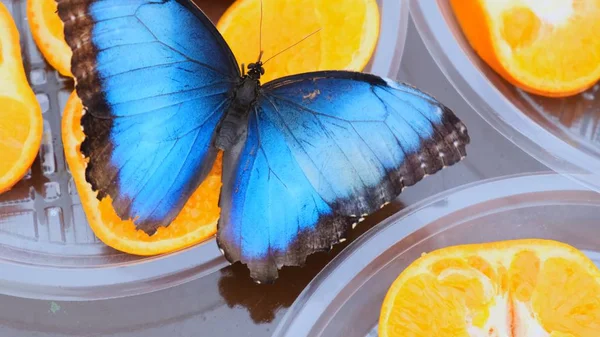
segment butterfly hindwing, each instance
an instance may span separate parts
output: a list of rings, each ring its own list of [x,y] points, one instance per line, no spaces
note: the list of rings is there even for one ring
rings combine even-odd
[[[372,75],[348,72],[318,72],[285,78],[265,84],[256,106],[249,116],[246,140],[237,150],[225,154],[223,166],[229,168],[224,177],[224,188],[221,199],[222,215],[219,224],[218,242],[229,260],[248,264],[252,277],[260,281],[274,281],[281,266],[302,264],[308,254],[328,248],[345,237],[352,225],[397,197],[405,186],[413,185],[427,175],[454,164],[464,157],[469,138],[465,127],[451,111],[429,96],[411,87],[388,81]]]
[[[100,197],[111,196],[116,213],[123,219],[136,219],[136,226],[149,233],[170,223],[211,168],[216,154],[212,144],[215,131],[227,107],[236,82],[241,77],[234,56],[217,30],[204,14],[188,0],[84,0],[76,1],[58,0],[59,15],[65,24],[66,40],[73,51],[72,70],[76,80],[76,90],[86,110],[81,122],[87,138],[82,145],[82,153],[90,159],[85,176]]]

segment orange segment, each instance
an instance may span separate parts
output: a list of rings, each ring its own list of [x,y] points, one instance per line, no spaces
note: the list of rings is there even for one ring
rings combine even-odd
[[[534,43],[537,38],[540,34],[540,30],[542,25],[541,21],[532,10],[526,7],[516,7],[502,13],[502,22],[503,28],[501,31],[501,35],[508,44],[512,50],[516,50],[521,48],[525,48]]]
[[[534,252],[525,250],[516,254],[513,259],[509,269],[510,291],[518,301],[527,302],[531,300],[531,297],[537,283],[537,278],[539,274],[540,266],[540,260]]]
[[[18,31],[12,18],[6,7],[0,2],[0,158],[0,193],[7,191],[23,177],[34,161],[41,142],[43,125],[41,110],[34,93],[28,83],[22,62]]]
[[[57,4],[55,0],[27,0],[27,15],[31,31],[35,42],[48,63],[64,76],[72,77],[71,68],[71,62],[72,52],[65,41],[64,32],[64,26],[57,13]]]
[[[218,205],[219,195],[221,184],[221,155],[219,155],[211,172],[190,198],[176,219],[167,227],[160,227],[156,233],[150,236],[141,230],[137,230],[133,222],[121,220],[114,210],[110,196],[98,201],[97,194],[85,180],[85,169],[87,165],[87,160],[80,151],[80,147],[85,137],[80,124],[83,110],[81,101],[74,91],[70,97],[63,114],[62,134],[66,158],[90,226],[98,238],[107,245],[124,252],[139,255],[152,255],[170,252],[194,245],[211,237],[216,233],[216,225],[220,212]]]
[[[308,38],[291,49],[269,61],[265,66],[266,73],[262,79],[263,83],[288,75],[321,70],[346,70],[361,71],[368,63],[376,46],[379,33],[379,10],[375,0],[345,0],[339,1],[317,0],[262,0],[263,12],[262,45],[264,52],[263,61],[283,50],[297,43],[310,34],[320,29],[318,33]],[[247,65],[257,61],[260,49],[260,26],[261,0],[238,0],[227,10],[216,25],[232,49],[238,61]]]
[[[472,46],[485,62],[508,81],[524,90],[537,94],[553,97],[569,96],[583,91],[594,85],[600,78],[600,4],[600,0],[550,0],[546,1],[524,0],[451,0],[451,5],[463,31]]]
[[[555,257],[547,260],[538,277],[538,287],[542,289],[560,289],[560,291],[551,292],[547,294],[539,291],[533,292],[531,301],[533,310],[538,314],[545,327],[550,331],[556,331],[577,336],[598,336],[600,329],[600,285],[597,278],[590,274],[584,266],[572,263],[569,259]]]
[[[554,241],[531,239],[449,247],[422,256],[402,272],[389,289],[382,306],[379,324],[379,336],[432,337],[597,337],[600,330],[600,270],[582,253],[573,247]]]

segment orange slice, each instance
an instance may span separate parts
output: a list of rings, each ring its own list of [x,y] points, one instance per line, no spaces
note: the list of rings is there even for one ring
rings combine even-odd
[[[42,113],[34,93],[28,83],[22,62],[18,31],[14,22],[6,7],[0,2],[0,193],[5,192],[17,183],[26,173],[33,163],[40,146],[43,129]]]
[[[600,271],[583,253],[568,245],[553,241],[531,239],[449,247],[422,256],[401,273],[389,290],[385,298],[380,315],[379,336],[430,337],[598,337],[600,330]]]
[[[57,13],[57,2],[54,0],[27,0],[27,15],[31,31],[35,42],[48,63],[64,76],[72,77],[71,68],[71,64],[72,52],[65,40],[64,33],[64,26]]]
[[[553,97],[569,96],[583,91],[595,84],[600,78],[600,0],[451,0],[450,2],[462,29],[470,43],[483,60],[508,81],[528,92]]]
[[[160,227],[156,233],[150,236],[141,230],[137,230],[133,222],[121,220],[114,210],[110,196],[98,201],[97,194],[85,180],[85,169],[87,165],[87,160],[80,151],[80,147],[85,138],[81,125],[83,106],[75,91],[70,97],[63,113],[62,134],[66,158],[90,226],[98,238],[107,245],[124,252],[137,255],[152,255],[170,252],[194,245],[211,237],[216,233],[216,225],[220,212],[218,205],[219,195],[221,184],[221,156],[219,155],[211,172],[190,198],[176,219],[167,227]]]
[[[368,63],[377,45],[380,23],[378,6],[375,0],[262,0],[263,13],[262,46],[264,53],[263,61],[300,41],[305,37],[321,29],[319,32],[268,62],[265,67],[266,73],[262,79],[262,83],[289,75],[320,70],[344,70],[361,71]],[[216,25],[237,57],[238,62],[248,64],[257,61],[260,49],[260,33],[261,0],[238,0],[227,10]]]

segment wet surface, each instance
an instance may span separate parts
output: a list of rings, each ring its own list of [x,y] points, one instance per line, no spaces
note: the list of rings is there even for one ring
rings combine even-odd
[[[237,263],[220,271],[221,275],[219,282],[219,292],[229,307],[241,306],[247,308],[251,319],[255,324],[270,323],[275,319],[277,311],[289,307],[306,286],[333,258],[358,237],[386,218],[392,215],[404,207],[402,203],[394,202],[372,215],[351,232],[346,242],[336,245],[331,251],[314,254],[308,257],[306,264],[302,268],[292,267],[285,267],[281,270],[279,279],[272,285],[260,285],[255,283],[250,279],[248,269],[243,265]]]

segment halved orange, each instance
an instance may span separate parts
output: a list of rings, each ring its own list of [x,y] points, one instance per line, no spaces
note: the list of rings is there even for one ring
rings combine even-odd
[[[29,85],[22,62],[18,31],[14,22],[6,7],[0,2],[0,193],[5,192],[17,183],[26,173],[31,166],[38,152],[41,142],[43,130],[42,112],[34,93]]]
[[[217,27],[233,51],[238,61],[246,64],[256,62],[259,56],[261,41],[261,31],[260,22],[262,1],[263,22],[262,27],[262,47],[265,61],[279,52],[299,42],[311,33],[318,32],[287,51],[269,61],[265,66],[266,73],[262,78],[263,84],[271,80],[289,75],[318,70],[344,70],[361,71],[368,63],[378,42],[380,20],[378,6],[375,0],[237,0],[223,15],[218,22]]]
[[[447,247],[424,255],[404,270],[392,285],[385,298],[380,315],[379,336],[426,337],[596,337],[600,335],[600,270],[583,253],[571,246],[561,242],[533,239]]]
[[[88,161],[80,151],[80,147],[85,138],[81,124],[83,106],[77,94],[73,92],[70,97],[63,113],[62,134],[66,158],[85,212],[88,221],[96,236],[104,243],[118,250],[135,255],[152,255],[170,252],[194,245],[211,237],[216,233],[216,226],[220,213],[218,203],[221,184],[221,174],[222,166],[220,154],[211,172],[190,198],[176,219],[167,227],[160,227],[156,233],[150,236],[141,230],[137,230],[133,221],[120,219],[113,208],[111,197],[105,197],[101,201],[97,199],[97,192],[93,191],[91,186],[85,179],[85,171]]]
[[[515,0],[451,0],[450,2],[462,29],[470,43],[483,60],[508,81],[528,92],[551,97],[562,97],[579,93],[594,85],[600,78],[600,9],[600,0],[555,0],[551,1]]]
[[[57,2],[54,0],[27,0],[27,15],[30,27],[34,40],[47,62],[61,74],[68,77],[72,77],[71,68],[71,64],[72,52],[65,40],[64,33],[64,25],[57,13]]]

